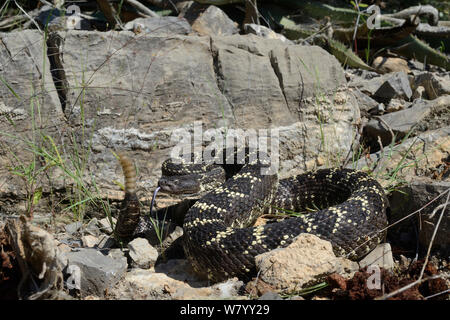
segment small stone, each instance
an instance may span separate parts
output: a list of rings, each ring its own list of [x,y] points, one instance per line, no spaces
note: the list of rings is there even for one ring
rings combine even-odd
[[[378,103],[376,107],[369,110],[369,113],[372,115],[380,115],[384,114],[385,110],[385,105],[382,103]]]
[[[380,102],[387,102],[394,98],[399,98],[408,100],[412,97],[412,92],[409,80],[407,74],[404,72],[397,72],[392,74],[386,80],[378,89],[373,96],[374,99]]]
[[[351,91],[355,98],[360,111],[363,116],[367,116],[370,111],[377,108],[379,104],[378,102],[371,98],[367,95],[356,88],[350,88]]]
[[[258,278],[256,279],[248,282],[245,287],[245,291],[251,296],[260,296],[265,294],[265,293],[274,291],[274,288],[269,285],[260,279]]]
[[[121,261],[122,263],[127,264],[127,258],[126,258],[124,250],[117,248],[113,249],[111,249],[109,250],[107,255],[117,261]]]
[[[238,280],[236,277],[220,283],[216,284],[211,287],[212,289],[217,291],[217,296],[221,299],[229,299],[235,296],[237,296],[240,289],[243,285],[243,282]]]
[[[239,31],[235,22],[228,17],[221,9],[213,5],[209,5],[205,11],[201,13],[195,21],[191,24],[192,28],[196,32],[201,35],[230,35],[237,34]]]
[[[92,218],[85,227],[84,230],[86,232],[93,236],[98,236],[100,235],[100,231],[98,225],[98,221],[96,218]]]
[[[283,300],[279,294],[275,292],[268,292],[264,294],[257,300]]]
[[[391,99],[391,101],[389,103],[386,108],[386,112],[390,113],[391,112],[395,112],[401,110],[409,108],[407,107],[412,103],[406,103],[404,100],[400,99]]]
[[[244,30],[247,34],[251,33],[267,39],[277,39],[283,42],[293,44],[293,42],[289,40],[285,37],[283,35],[279,34],[268,28],[264,26],[255,24],[245,24],[244,26]]]
[[[408,62],[405,60],[400,58],[390,57],[384,57],[378,56],[380,57],[375,58],[372,64],[372,67],[378,70],[383,73],[397,72],[401,71],[407,73],[411,72],[411,71],[408,66]]]
[[[414,101],[411,107],[397,112],[388,113],[379,117],[383,120],[373,119],[368,122],[364,128],[364,135],[377,146],[378,135],[380,137],[383,144],[383,146],[390,144],[392,140],[391,129],[398,141],[408,134],[417,124],[421,124],[432,111],[445,110],[446,106],[450,104],[450,99],[446,99],[446,97],[442,97],[432,101],[421,100],[421,99]]]
[[[107,218],[102,218],[104,219],[100,219],[98,222],[100,229],[101,230],[106,233],[109,234],[113,232],[113,230],[111,226],[110,220]],[[111,218],[114,225],[116,224],[117,220],[118,219],[111,217],[113,218]]]
[[[304,300],[306,299],[301,296],[294,296],[289,299],[290,300]]]
[[[108,249],[113,247],[116,245],[116,241],[113,237],[106,235],[101,235],[98,241],[97,246],[100,249]]]
[[[389,243],[380,244],[362,260],[359,263],[360,268],[363,268],[367,266],[376,265],[387,270],[393,270],[394,266],[394,262],[392,254],[392,250]]]
[[[134,268],[127,272],[124,279],[114,288],[110,292],[115,299],[174,299],[178,300],[209,299],[248,299],[248,296],[239,296],[239,290],[243,286],[243,282],[235,278],[209,286],[208,282],[199,278],[194,274],[188,261],[183,259],[178,259],[174,260],[170,260],[165,264],[159,264],[156,268],[145,269]]]
[[[412,98],[413,100],[420,99],[424,97],[425,89],[423,86],[418,86],[415,90],[412,96]]]
[[[425,92],[428,99],[432,100],[444,95],[450,94],[450,76],[442,77],[434,73],[429,72],[425,71],[427,72],[422,72],[416,75],[414,79],[414,84],[417,88],[420,86],[424,88]]]
[[[147,239],[141,238],[137,238],[132,241],[128,243],[129,255],[133,262],[132,263],[133,266],[144,269],[148,269],[154,265],[158,257],[158,251],[153,247],[149,243]]]
[[[82,222],[76,221],[78,222],[74,222],[65,226],[65,229],[68,234],[71,235],[77,232],[81,229],[82,225],[83,225]]]
[[[392,74],[386,74],[381,76],[374,72],[370,72],[365,70],[360,73],[356,73],[350,80],[348,84],[350,88],[354,88],[359,90],[363,93],[373,97],[373,95],[380,87]]]
[[[380,114],[384,113],[385,111],[385,105],[383,103],[379,103],[381,104],[378,104],[377,108],[377,112]]]
[[[87,236],[82,236],[81,241],[82,239],[83,246],[86,247],[92,248],[93,247],[98,243],[98,238],[95,237],[91,235],[85,235]]]

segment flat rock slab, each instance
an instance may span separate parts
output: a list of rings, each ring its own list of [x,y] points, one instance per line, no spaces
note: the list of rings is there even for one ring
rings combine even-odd
[[[34,134],[41,135],[33,132],[33,128],[39,128],[55,141],[59,141],[61,137],[60,129],[64,127],[64,116],[50,70],[50,64],[43,46],[43,37],[38,31],[32,30],[4,33],[0,32],[0,72],[2,80],[0,87],[0,136],[3,150],[9,150],[17,155],[25,166],[33,161],[34,156],[32,152],[27,152],[31,147],[26,141],[33,140]],[[16,165],[11,163],[7,156],[8,152],[4,152],[0,157],[0,199],[6,194],[12,194],[22,196],[26,194],[23,179],[17,175],[11,174],[9,168]],[[50,183],[44,175],[39,179],[44,186]],[[58,179],[52,179],[54,183]]]
[[[92,295],[103,296],[105,292],[105,289],[110,289],[122,278],[127,268],[126,258],[122,255],[120,259],[103,255],[99,250],[82,248],[75,251],[65,253],[65,256],[68,260],[68,267],[75,265],[79,268],[80,290],[82,296]],[[72,276],[77,277],[76,272],[72,271]]]
[[[245,299],[245,297],[238,295],[238,290],[242,287],[243,283],[235,278],[227,281],[209,286],[207,282],[197,279],[192,273],[189,263],[185,260],[170,260],[165,264],[158,265],[156,269],[152,268],[146,270],[140,269],[133,269],[126,273],[124,280],[117,287],[109,292],[115,299],[130,299],[137,300],[146,299],[150,300],[171,299],[181,300],[216,299]]]
[[[410,108],[396,112],[390,113],[380,116],[382,120],[374,119],[369,122],[364,128],[364,135],[371,141],[377,141],[377,137],[379,136],[384,146],[392,142],[392,135],[390,129],[394,133],[396,141],[401,139],[417,126],[426,126],[426,122],[432,118],[433,113],[438,114],[450,114],[450,95],[446,95],[430,101],[420,99],[416,100]],[[448,121],[448,117],[444,117],[443,122]]]
[[[140,173],[137,190],[149,191],[156,187],[161,171],[161,163],[168,158],[174,146],[185,143],[175,136],[175,131],[182,129],[193,135],[195,122],[200,120],[203,131],[214,129],[225,131],[231,128],[262,130],[278,130],[280,143],[280,174],[289,174],[314,167],[318,156],[331,157],[347,153],[353,139],[354,124],[360,116],[356,101],[344,89],[346,82],[342,67],[334,57],[321,48],[313,46],[287,45],[276,39],[263,39],[255,35],[199,36],[136,34],[128,31],[94,32],[76,30],[58,33],[64,41],[61,63],[68,85],[65,104],[60,102],[48,67],[50,63],[43,47],[42,35],[35,31],[0,34],[3,45],[0,49],[0,68],[6,71],[4,78],[22,99],[18,100],[6,86],[1,86],[0,111],[7,116],[0,119],[0,130],[21,136],[21,127],[29,138],[32,118],[29,101],[33,94],[29,78],[33,80],[33,87],[42,89],[41,117],[47,124],[39,127],[46,131],[47,126],[55,145],[70,149],[70,141],[76,140],[78,149],[91,150],[83,179],[90,182],[93,177],[102,195],[121,200],[123,193],[113,181],[123,181],[121,168],[111,150],[124,149],[135,161]],[[11,160],[0,154],[0,195],[27,195],[21,179],[7,170]],[[44,191],[54,188],[63,188],[72,183],[56,166],[47,171],[51,184],[43,179]],[[6,142],[24,161],[33,158],[11,136]],[[16,125],[6,120],[9,115]],[[322,146],[321,151],[317,153],[317,145]]]

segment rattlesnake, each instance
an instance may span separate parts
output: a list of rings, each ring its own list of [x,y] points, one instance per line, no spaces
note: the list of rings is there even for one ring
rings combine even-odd
[[[331,242],[335,254],[355,259],[360,258],[372,250],[385,237],[383,231],[387,224],[386,211],[388,207],[388,201],[380,184],[366,173],[349,169],[322,169],[298,175],[278,181],[277,174],[261,174],[268,165],[258,160],[240,165],[238,172],[198,200],[187,212],[183,224],[184,235],[183,244],[185,253],[195,271],[213,281],[219,281],[236,276],[243,279],[248,278],[255,274],[255,256],[273,249],[288,246],[299,233],[311,233]],[[123,209],[120,213],[115,233],[121,238],[129,238],[137,224],[138,214],[138,205],[135,190],[135,171],[130,159],[121,153],[120,159],[125,175],[127,188]],[[306,212],[308,208],[316,208],[317,211],[289,218],[273,223],[251,227],[257,217],[265,212],[272,213],[288,210],[299,212]],[[222,167],[226,169],[231,167],[236,171],[236,165],[227,166],[226,162]],[[189,166],[182,166],[184,174],[189,173]],[[167,160],[163,166],[171,165],[171,160]],[[174,184],[167,188],[167,183],[160,184],[170,190]],[[196,170],[207,166],[197,166]]]

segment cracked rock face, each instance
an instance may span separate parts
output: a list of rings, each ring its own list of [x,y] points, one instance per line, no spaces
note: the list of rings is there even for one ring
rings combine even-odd
[[[169,157],[173,147],[184,142],[174,137],[174,130],[184,128],[192,135],[196,121],[201,121],[203,133],[210,128],[225,131],[231,128],[250,129],[277,129],[279,134],[280,172],[286,175],[314,167],[318,157],[329,159],[330,155],[346,154],[351,144],[354,127],[360,116],[354,98],[341,88],[346,82],[342,68],[335,58],[319,47],[288,45],[273,39],[263,39],[253,35],[214,36],[208,37],[174,35],[170,36],[137,34],[130,32],[97,32],[77,31],[59,32],[60,43],[46,53],[59,56],[52,63],[44,53],[40,34],[34,30],[0,35],[0,67],[2,75],[11,88],[0,86],[0,110],[4,116],[0,118],[0,130],[29,138],[38,135],[35,128],[50,136],[58,147],[64,145],[66,155],[74,148],[85,150],[90,147],[86,174],[86,182],[93,177],[102,192],[113,198],[122,198],[122,192],[113,181],[122,181],[122,172],[111,150],[122,149],[134,158],[140,174],[138,188],[147,192],[154,188],[161,173],[160,168],[162,162]],[[0,156],[0,194],[26,195],[22,180],[11,175],[7,168],[11,163],[11,156],[3,152]],[[49,181],[41,180],[45,188],[61,188],[71,182],[55,167],[48,171]],[[30,161],[32,152],[22,152],[26,147],[11,136],[1,140],[22,159]],[[60,64],[63,72],[50,72],[51,65],[55,67],[55,61]],[[30,102],[34,96],[40,101],[31,108]],[[57,77],[64,73],[65,83]],[[35,115],[39,106],[39,118]],[[32,120],[38,123],[33,128]]]

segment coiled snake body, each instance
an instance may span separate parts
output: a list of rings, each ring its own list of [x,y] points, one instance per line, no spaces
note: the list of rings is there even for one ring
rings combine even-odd
[[[386,210],[389,204],[379,183],[365,173],[348,169],[323,169],[302,174],[278,181],[276,174],[263,174],[261,170],[268,166],[261,161],[257,160],[240,166],[239,170],[233,167],[236,174],[198,200],[187,212],[183,223],[184,237],[184,250],[195,271],[206,276],[213,281],[219,281],[236,276],[245,280],[255,274],[255,256],[273,249],[288,246],[299,233],[311,233],[332,243],[334,252],[338,255],[356,259],[370,252],[384,238],[384,232],[379,232],[387,226]],[[311,208],[320,208],[316,211],[255,227],[251,226],[262,213],[274,213],[286,210],[303,212]],[[174,186],[164,182],[159,184],[169,190]],[[171,164],[169,159],[163,166]]]

